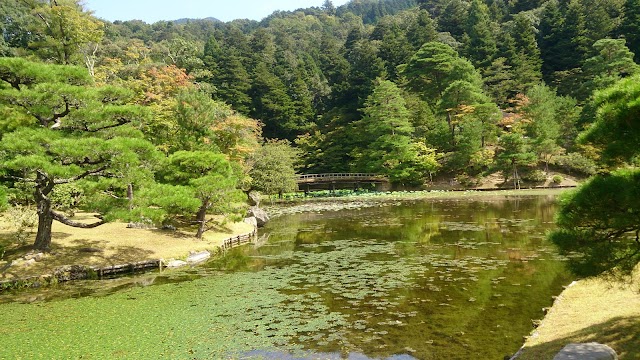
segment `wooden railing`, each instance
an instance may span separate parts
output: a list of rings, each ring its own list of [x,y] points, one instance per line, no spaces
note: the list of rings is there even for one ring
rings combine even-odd
[[[388,180],[385,176],[377,174],[365,173],[325,173],[323,174],[311,174],[299,175],[297,181],[299,183],[321,182],[338,181],[365,181],[388,182]]]

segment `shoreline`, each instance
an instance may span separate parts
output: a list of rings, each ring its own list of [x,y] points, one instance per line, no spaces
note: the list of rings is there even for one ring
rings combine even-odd
[[[637,275],[630,283],[615,283],[602,279],[582,279],[573,282],[558,295],[537,328],[532,331],[518,351],[510,360],[551,360],[566,345],[570,343],[586,343],[595,342],[610,346],[618,355],[620,359],[637,359],[640,354],[640,280]]]
[[[111,223],[112,229],[107,228],[104,232],[115,231],[121,232],[117,243],[103,240],[87,241],[69,240],[70,236],[62,240],[54,240],[55,246],[50,254],[28,252],[27,254],[4,262],[0,280],[0,294],[4,291],[17,288],[41,287],[74,280],[95,279],[106,279],[123,275],[140,274],[154,270],[175,267],[170,264],[177,259],[186,259],[187,261],[176,261],[183,266],[199,263],[227,249],[256,240],[257,228],[245,223],[235,223],[230,226],[227,233],[221,232],[210,234],[205,233],[205,237],[199,240],[178,232],[164,234],[152,229],[125,229],[126,223]],[[58,224],[58,231],[67,225]],[[88,237],[87,232],[82,232],[81,236]],[[166,246],[172,242],[174,247]],[[190,256],[195,257],[189,262]],[[128,235],[122,237],[122,232]],[[110,238],[114,238],[113,233]]]

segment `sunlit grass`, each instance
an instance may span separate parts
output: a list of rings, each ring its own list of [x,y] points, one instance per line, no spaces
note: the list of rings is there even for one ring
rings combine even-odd
[[[640,355],[640,283],[636,277],[635,284],[614,284],[601,280],[582,280],[565,290],[534,335],[527,339],[522,354],[517,360],[542,360],[551,359],[568,343],[599,342],[610,346],[617,352],[621,359],[638,359]]]
[[[81,229],[54,222],[52,236],[52,250],[40,261],[28,266],[21,266],[19,258],[30,252],[30,246],[34,239],[30,238],[22,245],[11,243],[11,234],[5,225],[0,228],[0,241],[8,245],[3,261],[19,261],[0,275],[0,280],[48,273],[57,267],[63,265],[84,265],[109,266],[154,259],[183,258],[191,251],[216,250],[228,237],[253,231],[252,225],[244,223],[229,223],[224,227],[204,233],[203,239],[196,239],[193,232],[179,231],[135,229],[127,228],[127,224],[119,222],[108,223],[93,229]],[[80,221],[96,221],[93,217],[87,214],[80,214],[74,219]]]

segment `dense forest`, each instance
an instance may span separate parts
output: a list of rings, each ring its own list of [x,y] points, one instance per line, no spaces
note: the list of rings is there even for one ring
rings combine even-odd
[[[36,203],[41,227],[36,247],[47,248],[53,219],[78,226],[63,213],[64,208],[81,205],[105,215],[94,226],[114,218],[145,218],[158,223],[192,215],[201,224],[198,234],[206,230],[206,213],[234,213],[233,198],[251,189],[277,194],[294,189],[293,173],[364,172],[386,174],[395,185],[420,186],[442,176],[470,186],[489,173],[502,172],[506,181],[541,180],[551,167],[590,176],[609,168],[598,145],[577,136],[597,122],[603,105],[595,100],[600,91],[637,74],[640,51],[640,0],[354,0],[337,8],[328,0],[320,7],[276,12],[261,21],[237,20],[225,23],[212,18],[146,23],[137,20],[108,22],[95,17],[76,0],[4,0],[0,5],[0,112],[0,160],[5,204]]]

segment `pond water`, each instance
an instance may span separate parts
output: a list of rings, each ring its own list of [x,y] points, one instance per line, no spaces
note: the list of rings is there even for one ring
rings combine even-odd
[[[124,279],[70,284],[51,289],[0,295],[2,318],[0,325],[0,358],[33,358],[239,359],[500,359],[516,351],[532,328],[532,320],[543,318],[542,308],[550,306],[555,295],[571,280],[562,261],[544,237],[553,224],[554,196],[497,196],[488,198],[413,201],[368,208],[280,216],[262,232],[261,245],[237,248],[204,267]]]

